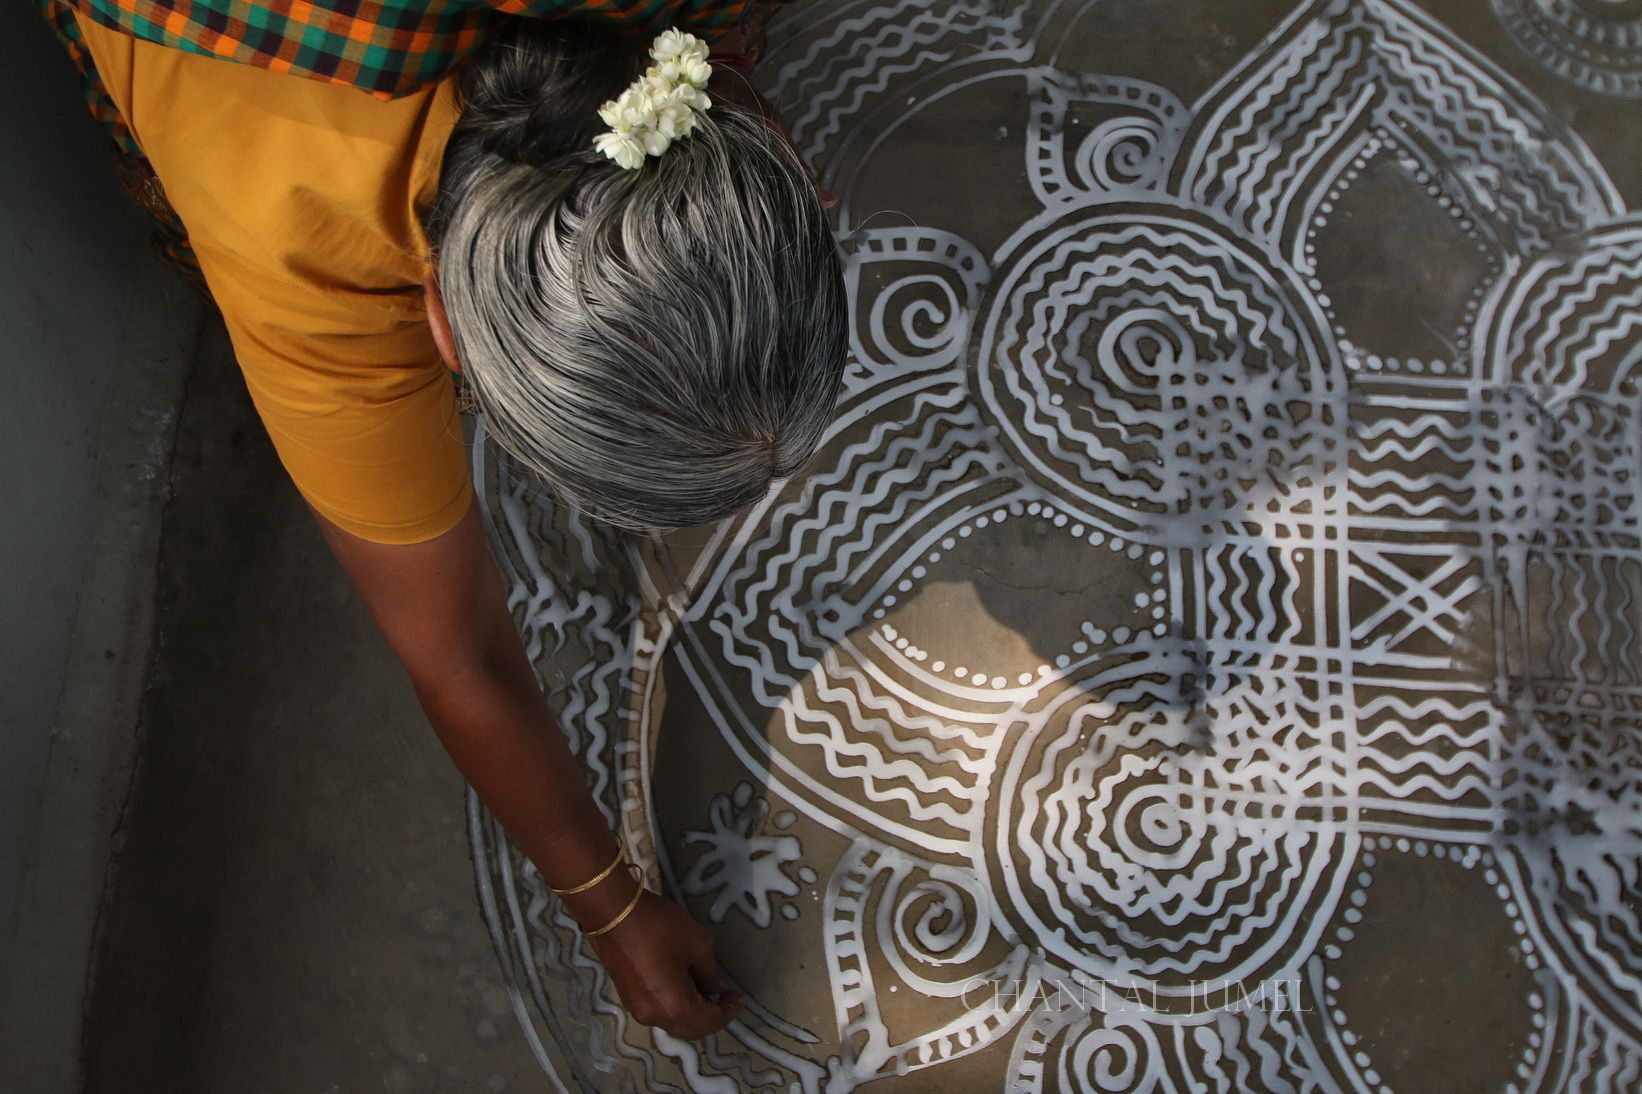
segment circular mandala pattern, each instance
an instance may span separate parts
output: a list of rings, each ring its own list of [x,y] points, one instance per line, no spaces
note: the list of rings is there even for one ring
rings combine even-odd
[[[1184,210],[1135,205],[1112,211],[1076,211],[1045,226],[1016,247],[995,293],[978,345],[976,379],[979,397],[996,418],[1016,457],[1047,487],[1129,526],[1200,528],[1205,517],[1245,510],[1251,497],[1285,493],[1303,467],[1312,475],[1327,465],[1338,444],[1334,405],[1341,380],[1337,350],[1281,274]]]
[[[1050,1020],[1037,1023],[1022,1036],[1022,1053],[1015,1073],[1031,1075],[1032,1082],[1015,1084],[1014,1090],[1052,1090],[1094,1094],[1124,1094],[1167,1089],[1160,1075],[1166,1057],[1157,1032],[1143,1023],[1108,1022],[1092,1014],[1064,1022]]]
[[[1314,903],[1331,895],[1352,865],[1354,838],[1342,833],[1303,791],[1324,755],[1316,731],[1282,739],[1297,726],[1315,725],[1318,713],[1268,673],[1238,669],[1196,701],[1181,702],[1154,683],[1113,673],[1080,679],[1020,732],[1012,735],[989,800],[997,842],[988,862],[992,884],[1008,896],[1008,911],[1021,933],[1065,963],[1099,980],[1144,990],[1154,1006],[1168,1008],[1171,999],[1189,999],[1208,981],[1256,982],[1309,951],[1315,940]],[[1200,751],[1211,738],[1218,760],[1206,764]],[[1132,666],[1131,672],[1162,667],[1154,660]]]
[[[1629,98],[1642,98],[1642,4],[1635,0],[1493,0],[1494,11],[1518,45],[1549,69],[1572,82],[1599,93]]]
[[[639,542],[582,525],[480,444],[475,462],[528,646],[598,800],[654,886],[681,901],[714,933],[721,962],[753,999],[744,1020],[698,1045],[633,1025],[583,936],[492,819],[472,809],[481,898],[532,1043],[564,1089],[845,1091],[869,1085],[1079,1091],[1383,1089],[1443,996],[1489,1012],[1465,1053],[1441,1053],[1449,1089],[1498,1088],[1467,1062],[1499,1060],[1518,1090],[1625,1089],[1642,1081],[1642,950],[1632,896],[1642,875],[1642,724],[1642,544],[1638,229],[1594,155],[1494,64],[1409,0],[1322,0],[1248,34],[1252,52],[1197,97],[1103,67],[1126,55],[1092,2],[816,2],[776,29],[770,88],[839,205],[854,323],[839,419],[805,473],[724,526]],[[1523,3],[1542,27],[1630,48],[1562,3]],[[1423,988],[1390,993],[1379,971],[1418,956]],[[1514,996],[1473,979],[1517,963],[1530,984]],[[1576,10],[1623,25],[1635,12],[1592,0]]]

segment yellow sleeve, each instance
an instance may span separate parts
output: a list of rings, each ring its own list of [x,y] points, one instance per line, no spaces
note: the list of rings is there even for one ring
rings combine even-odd
[[[251,397],[292,481],[314,509],[347,532],[376,543],[401,544],[428,540],[452,528],[468,509],[473,493],[453,383],[421,313],[348,308],[346,295],[330,300],[270,278],[232,255],[200,251],[201,266],[221,311]]]
[[[106,85],[185,225],[258,411],[295,486],[319,513],[353,535],[385,544],[431,539],[454,526],[469,506],[472,490],[452,382],[432,340],[421,298],[427,246],[416,211],[435,197],[442,149],[458,113],[450,79],[389,103],[355,90],[143,42],[78,16],[81,32]]]

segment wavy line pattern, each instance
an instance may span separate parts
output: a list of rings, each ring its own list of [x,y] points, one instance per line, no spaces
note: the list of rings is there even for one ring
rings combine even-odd
[[[1318,1091],[1395,1089],[1402,1046],[1353,1019],[1398,963],[1364,984],[1361,953],[1443,929],[1493,940],[1493,966],[1524,970],[1519,985],[1464,996],[1491,1023],[1470,1055],[1510,1054],[1517,1091],[1628,1090],[1642,1077],[1642,407],[1642,229],[1589,147],[1490,60],[1411,0],[1304,0],[1195,102],[1134,73],[1080,70],[1109,11],[1091,0],[812,0],[784,15],[768,85],[800,145],[836,190],[854,326],[844,404],[807,473],[718,528],[638,541],[585,525],[481,445],[475,462],[522,634],[601,803],[655,883],[701,911],[757,1005],[707,1045],[689,1045],[628,1023],[590,949],[493,822],[473,829],[487,916],[542,1056],[568,1088],[841,1091],[913,1080],[973,1090],[977,1067],[1002,1067],[1010,1091]],[[1393,212],[1369,224],[1343,196],[1387,183],[1448,213],[1482,269],[1462,306],[1394,298],[1453,352],[1426,363],[1345,330],[1332,302],[1377,286],[1316,252],[1407,253],[1411,280],[1438,254]],[[1508,31],[1564,76],[1616,97],[1635,42],[1550,0],[1493,0]],[[956,172],[998,155],[1022,177],[1015,203],[978,211],[955,184],[884,224],[869,180],[912,168]],[[1205,983],[1261,993],[1261,1006],[1204,1006]],[[1411,992],[1382,1028],[1408,1029],[1428,1001]],[[1551,63],[1567,43],[1604,42],[1601,57]],[[1456,910],[1421,896],[1450,886],[1474,902]],[[1456,987],[1430,968],[1431,996]],[[949,163],[939,141],[970,140]]]

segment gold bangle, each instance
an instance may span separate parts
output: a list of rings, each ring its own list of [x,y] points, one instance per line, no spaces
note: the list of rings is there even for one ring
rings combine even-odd
[[[641,879],[633,897],[624,909],[609,922],[603,926],[590,931],[584,931],[584,938],[594,938],[600,936],[612,930],[627,918],[636,907],[646,890]]]
[[[618,839],[618,850],[616,858],[606,867],[591,879],[574,887],[562,889],[549,887],[552,893],[561,896],[574,895],[590,889],[604,880],[625,860],[625,847]]]

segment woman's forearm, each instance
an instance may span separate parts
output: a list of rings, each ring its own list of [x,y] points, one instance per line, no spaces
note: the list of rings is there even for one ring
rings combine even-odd
[[[319,525],[411,679],[429,719],[454,762],[552,888],[581,886],[613,864],[618,844],[587,789],[584,773],[566,744],[537,683],[507,605],[506,587],[487,547],[480,511],[475,503],[453,529],[433,539],[409,545],[379,545],[344,532],[316,513]],[[625,869],[612,869],[603,881],[561,899],[567,911],[579,921],[634,1019],[692,1039],[721,1029],[745,1004],[729,987],[717,965],[710,935],[676,904],[641,888]]]
[[[598,874],[614,858],[617,846],[538,686],[508,607],[505,585],[487,547],[480,512],[475,503],[449,533],[418,544],[385,547],[347,534],[315,513],[326,538],[408,674],[429,719],[455,764],[553,888],[571,888]],[[566,900],[569,911],[584,923],[603,922],[632,896],[635,883],[625,871],[614,871],[606,882]]]
[[[572,754],[539,687],[510,618],[505,633],[497,634],[482,658],[441,674],[437,681],[414,682],[424,710],[449,755],[481,799],[553,888],[570,888],[596,876],[616,855],[617,843],[588,790],[584,770]],[[614,871],[607,882],[566,901],[573,915],[593,927],[619,912],[633,892],[633,881],[625,871]]]

